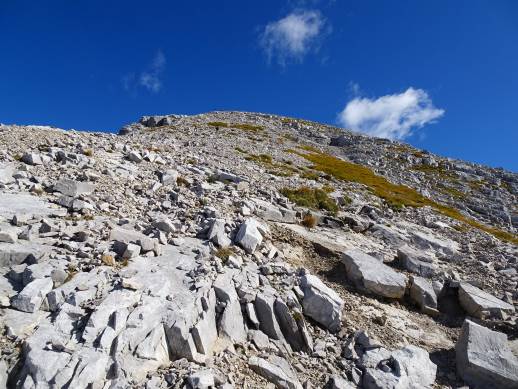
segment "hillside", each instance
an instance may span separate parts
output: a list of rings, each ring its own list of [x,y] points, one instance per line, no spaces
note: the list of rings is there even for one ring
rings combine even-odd
[[[455,388],[466,384],[473,388],[518,388],[518,333],[516,309],[518,299],[518,173],[441,157],[399,142],[365,136],[315,122],[258,113],[212,112],[193,116],[149,116],[122,128],[120,134],[68,131],[48,127],[0,125],[0,312],[1,336],[0,383],[15,388],[263,388]]]

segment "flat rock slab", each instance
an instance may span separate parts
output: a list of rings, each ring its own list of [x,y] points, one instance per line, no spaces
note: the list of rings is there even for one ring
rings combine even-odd
[[[258,374],[274,384],[277,388],[288,389],[301,389],[303,388],[297,377],[296,373],[286,360],[277,356],[273,355],[268,358],[268,360],[254,356],[249,359],[248,363],[251,369],[253,370]]]
[[[346,268],[347,276],[358,287],[379,296],[398,299],[404,296],[407,285],[407,277],[397,272],[377,259],[356,249],[345,251],[342,255],[342,261]]]
[[[6,267],[21,264],[29,259],[36,261],[52,251],[52,247],[33,242],[26,242],[22,243],[0,243],[0,267]]]
[[[509,347],[506,335],[489,329],[473,322],[469,320],[465,320],[456,347],[456,353],[457,371],[459,375],[467,384],[476,389],[481,388],[486,388],[513,389],[518,388],[518,359],[514,356]]]
[[[502,317],[502,313],[511,313],[515,311],[514,306],[513,306],[478,288],[468,283],[461,282],[459,286],[459,301],[461,305],[470,315],[478,318],[482,318],[485,316],[497,316]]]
[[[89,194],[94,191],[95,187],[92,183],[86,182],[77,181],[69,179],[62,179],[54,183],[53,190],[61,193],[67,196],[74,197],[84,194]]]
[[[15,215],[23,214],[24,215],[28,215],[34,218],[50,216],[54,215],[59,216],[64,216],[67,214],[67,210],[63,208],[50,203],[38,197],[24,193],[0,193],[0,218],[4,218],[10,220]]]

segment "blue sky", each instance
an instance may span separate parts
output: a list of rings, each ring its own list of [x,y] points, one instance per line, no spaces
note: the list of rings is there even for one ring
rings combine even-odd
[[[319,0],[206,1],[186,2],[149,0],[145,1],[51,0],[43,1],[0,0],[0,123],[45,124],[66,128],[113,131],[145,114],[185,113],[190,114],[216,110],[241,110],[276,113],[350,127],[371,134],[399,139],[442,155],[465,159],[518,171],[518,1],[442,0],[429,1]]]

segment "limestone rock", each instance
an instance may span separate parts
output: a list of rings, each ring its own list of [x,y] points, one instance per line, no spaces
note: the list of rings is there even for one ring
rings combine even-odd
[[[249,253],[253,253],[258,245],[262,244],[263,237],[260,231],[261,227],[259,222],[254,219],[250,218],[241,224],[235,239],[236,243],[240,245],[243,249]]]
[[[513,354],[509,348],[506,335],[489,329],[475,323],[469,320],[465,320],[458,340],[455,348],[456,352],[456,359],[457,371],[460,377],[467,383],[475,389],[494,388],[510,389],[518,387],[518,360]]]
[[[76,197],[83,194],[91,194],[95,188],[94,184],[87,182],[82,182],[69,179],[61,179],[54,184],[53,189],[54,191],[59,192],[66,196],[72,197]]]
[[[479,318],[486,316],[495,316],[502,317],[502,314],[514,312],[515,308],[511,305],[468,283],[461,282],[459,286],[459,301],[462,307],[472,316]]]
[[[12,299],[11,304],[14,308],[24,312],[34,312],[38,310],[46,296],[53,288],[53,282],[50,277],[38,279],[31,282],[16,296]]]
[[[304,295],[302,303],[305,314],[324,326],[332,332],[336,332],[340,329],[341,323],[342,311],[344,303],[337,293],[323,283],[320,279],[315,276],[307,274],[301,277],[301,285]]]
[[[407,285],[407,277],[397,272],[373,257],[364,253],[356,249],[343,252],[342,261],[346,268],[347,277],[359,287],[369,292],[379,296],[398,299],[402,297],[405,293]]]
[[[302,389],[302,386],[297,377],[296,373],[286,360],[280,357],[272,355],[268,359],[268,360],[254,356],[249,358],[248,364],[252,370],[274,384],[279,388],[286,389]]]
[[[410,277],[410,297],[419,307],[423,312],[434,316],[438,315],[437,301],[437,297],[431,282],[421,277],[415,276]]]

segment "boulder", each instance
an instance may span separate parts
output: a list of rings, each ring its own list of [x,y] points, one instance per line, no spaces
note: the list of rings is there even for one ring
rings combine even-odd
[[[14,164],[0,164],[0,184],[8,184],[14,182],[15,180],[13,176],[14,172],[15,172],[15,168]]]
[[[190,388],[193,389],[211,389],[215,387],[215,382],[214,375],[211,369],[204,369],[190,375],[187,380]]]
[[[317,277],[312,275],[307,274],[301,277],[300,284],[304,295],[302,303],[304,314],[308,316],[325,327],[332,332],[337,332],[341,326],[341,319],[344,302],[335,291],[328,287]]]
[[[240,245],[245,251],[249,253],[253,253],[258,245],[262,244],[263,237],[260,231],[263,228],[258,221],[252,218],[250,218],[241,224],[241,225],[235,238],[236,243]]]
[[[219,247],[228,247],[231,243],[230,239],[227,235],[225,231],[225,220],[221,219],[215,219],[212,223],[207,236],[207,239],[211,241]]]
[[[465,320],[461,330],[459,338],[455,347],[457,372],[462,379],[468,384],[475,389],[495,388],[502,389],[513,389],[518,388],[518,360],[511,351],[508,345],[507,338],[505,334],[488,329],[469,320]]]
[[[220,336],[228,339],[233,343],[242,343],[246,341],[246,331],[240,303],[232,278],[232,271],[227,271],[227,272],[219,275],[216,279],[213,285],[217,298],[221,302],[225,304],[224,310],[220,317],[219,324],[219,332]]]
[[[288,306],[281,298],[277,298],[274,305],[276,316],[280,327],[284,335],[286,340],[290,345],[294,351],[303,351],[308,352],[312,351],[310,346],[307,344],[304,331],[305,329],[305,325],[303,317],[299,312],[292,312]]]
[[[259,328],[272,339],[285,341],[284,336],[281,329],[276,317],[274,304],[276,299],[273,293],[258,293],[256,297],[254,306],[256,311],[259,322]]]
[[[250,357],[248,361],[249,367],[255,372],[273,384],[278,388],[285,389],[302,389],[303,387],[299,381],[295,372],[288,362],[284,359],[275,355],[271,355],[268,360],[254,356]]]
[[[366,351],[359,362],[359,365],[365,370],[362,379],[362,388],[367,389],[408,388],[423,389],[431,389],[435,381],[437,370],[437,366],[430,360],[428,352],[421,348],[412,345],[408,345],[401,349],[391,352],[383,348],[376,348]]]
[[[167,170],[161,174],[160,179],[162,184],[165,185],[169,185],[176,186],[177,182],[178,174],[177,170],[169,169]]]
[[[356,249],[344,251],[342,257],[342,261],[345,266],[348,279],[352,281],[359,288],[379,296],[384,297],[398,299],[402,298],[405,293],[407,285],[407,277],[397,272],[377,259]]]
[[[410,297],[413,302],[417,304],[421,311],[430,315],[435,316],[439,314],[437,302],[437,297],[435,291],[431,282],[421,277],[415,276],[410,276]]]
[[[38,310],[43,302],[46,296],[53,288],[53,282],[51,278],[47,277],[48,278],[36,279],[31,282],[16,296],[12,299],[11,304],[13,307],[21,311],[30,313]]]
[[[397,257],[402,267],[410,272],[414,273],[420,276],[426,277],[430,277],[434,275],[436,271],[436,267],[433,263],[431,257],[426,255],[419,251],[414,249],[407,245],[405,245],[397,249]]]
[[[470,315],[474,317],[481,318],[485,317],[485,316],[502,318],[505,314],[515,312],[515,307],[468,283],[462,282],[459,284],[458,296],[460,304],[465,311]]]
[[[56,192],[62,193],[63,195],[71,197],[76,197],[85,194],[85,195],[90,194],[94,191],[95,187],[94,184],[86,182],[77,181],[69,179],[61,179],[53,185],[53,190]]]
[[[31,165],[43,165],[43,160],[40,154],[36,153],[26,153],[22,156],[21,160],[25,163]]]

